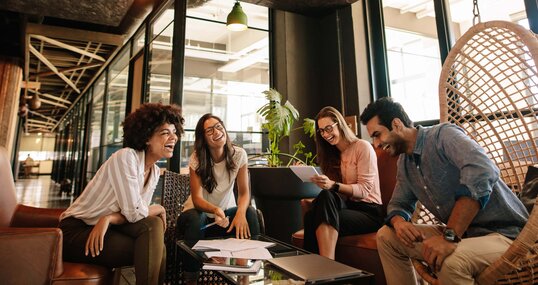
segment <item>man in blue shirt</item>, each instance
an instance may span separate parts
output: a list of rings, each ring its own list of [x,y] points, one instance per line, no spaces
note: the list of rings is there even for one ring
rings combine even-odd
[[[366,127],[375,147],[380,148],[394,156],[399,155],[397,181],[393,195],[387,209],[386,225],[379,230],[377,236],[377,246],[388,284],[417,284],[416,278],[410,258],[425,261],[443,285],[452,284],[475,284],[474,278],[506,250],[527,221],[528,213],[522,204],[507,186],[499,177],[499,170],[477,143],[466,135],[462,129],[452,124],[445,123],[428,128],[415,127],[400,104],[393,101],[389,98],[382,98],[368,105],[359,119]],[[447,226],[418,225],[409,222],[418,200],[437,218]]]

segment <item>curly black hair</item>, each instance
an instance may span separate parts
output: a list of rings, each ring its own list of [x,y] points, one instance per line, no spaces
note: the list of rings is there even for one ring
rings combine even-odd
[[[184,121],[180,107],[174,104],[170,105],[166,105],[159,103],[145,103],[126,117],[122,124],[123,128],[123,146],[132,148],[139,151],[145,150],[147,146],[146,144],[158,127],[159,127],[166,123],[173,124],[176,129],[176,133],[179,141],[184,131],[183,127]]]

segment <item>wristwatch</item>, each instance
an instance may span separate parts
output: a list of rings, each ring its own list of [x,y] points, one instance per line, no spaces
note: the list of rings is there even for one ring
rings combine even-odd
[[[454,230],[455,229],[449,228],[445,228],[443,232],[443,236],[445,240],[451,242],[456,243],[462,240],[458,237],[458,236]]]
[[[337,182],[336,181],[334,185],[333,183],[333,185],[330,189],[330,190],[336,192],[334,193],[338,193],[340,190],[340,184]]]

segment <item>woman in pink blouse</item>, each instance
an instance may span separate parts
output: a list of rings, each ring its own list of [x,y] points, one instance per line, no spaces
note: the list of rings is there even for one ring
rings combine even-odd
[[[341,113],[333,107],[328,106],[323,108],[316,117],[316,134],[317,158],[323,174],[314,176],[310,179],[323,189],[314,201],[312,209],[304,215],[305,235],[305,249],[333,259],[335,258],[335,248],[338,237],[343,236],[375,232],[380,228],[383,222],[383,215],[376,155],[372,146],[369,142],[357,138],[346,123]]]

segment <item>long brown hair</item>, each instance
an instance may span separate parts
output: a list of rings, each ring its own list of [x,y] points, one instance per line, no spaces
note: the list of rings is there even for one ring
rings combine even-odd
[[[204,123],[211,118],[216,119],[221,124],[226,135],[226,142],[224,146],[224,151],[226,164],[226,168],[229,174],[237,167],[233,159],[233,157],[235,150],[230,140],[223,121],[218,117],[210,113],[207,113],[201,117],[197,123],[195,130],[195,144],[194,142],[195,153],[198,160],[198,167],[194,170],[200,177],[204,188],[210,193],[216,188],[217,184],[213,171],[213,164],[205,134]]]
[[[316,139],[317,157],[317,161],[321,168],[322,172],[334,181],[342,181],[340,166],[340,161],[341,161],[339,148],[327,142],[320,134],[319,129],[318,120],[322,118],[330,118],[334,123],[338,123],[334,127],[338,128],[340,132],[341,138],[350,143],[359,140],[347,124],[342,114],[336,109],[330,106],[326,106],[319,111],[315,118]]]

